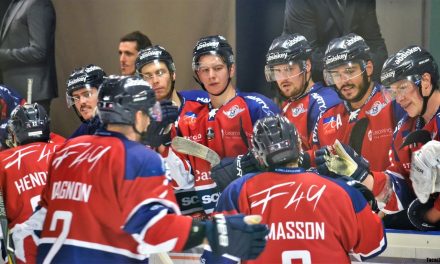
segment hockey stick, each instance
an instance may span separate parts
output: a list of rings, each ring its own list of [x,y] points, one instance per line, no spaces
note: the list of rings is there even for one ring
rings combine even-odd
[[[204,160],[208,161],[211,165],[212,168],[220,163],[220,158],[218,154],[214,151],[206,146],[201,144],[179,136],[173,138],[171,145],[173,149],[181,153],[197,157]]]
[[[401,149],[406,146],[419,143],[424,144],[430,141],[431,139],[431,134],[426,130],[415,130],[407,135],[405,138],[405,139],[400,148]]]
[[[31,104],[32,98],[32,90],[33,80],[32,78],[28,78],[27,81],[27,104]]]
[[[356,122],[352,129],[349,139],[349,143],[348,144],[360,155],[361,155],[362,147],[363,140],[368,126],[369,122],[368,118],[364,117]]]
[[[1,190],[0,191],[0,222],[1,228],[3,235],[3,245],[5,249],[6,255],[7,253],[8,262],[14,264],[16,263],[15,259],[14,250],[10,245],[10,240],[7,216],[6,217],[6,212],[3,198],[3,194]]]

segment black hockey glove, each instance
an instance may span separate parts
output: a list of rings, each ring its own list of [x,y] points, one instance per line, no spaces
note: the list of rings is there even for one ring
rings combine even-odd
[[[440,230],[440,224],[438,221],[436,224],[432,224],[427,222],[424,217],[427,211],[433,207],[435,199],[432,195],[425,204],[421,203],[419,199],[417,198],[411,203],[407,211],[408,217],[411,223],[418,229],[422,231],[435,231]]]
[[[327,176],[334,178],[337,178],[341,176],[330,171],[326,163],[330,156],[330,155],[326,147],[322,147],[321,149],[315,151],[315,158],[316,168],[319,174]]]
[[[248,173],[253,172],[259,171],[258,163],[253,154],[249,152],[246,154],[237,156],[236,158],[223,158],[218,165],[214,166],[211,170],[211,177],[217,185],[220,191],[223,191],[231,182],[240,177]]]
[[[311,167],[311,160],[310,155],[306,152],[301,150],[298,165],[298,166],[307,170]]]
[[[265,224],[259,224],[259,220],[255,223],[246,223],[245,220],[255,216],[246,216],[242,214],[227,216],[220,214],[214,216],[213,221],[206,221],[206,236],[213,253],[217,255],[228,254],[243,259],[255,259],[263,250],[266,244],[265,236],[270,232]]]
[[[165,100],[160,102],[162,114],[162,120],[160,122],[152,120],[149,125],[147,133],[143,142],[147,145],[154,148],[163,145],[168,146],[171,142],[170,128],[170,124],[174,123],[178,117],[178,107],[172,104],[172,102],[168,100]]]

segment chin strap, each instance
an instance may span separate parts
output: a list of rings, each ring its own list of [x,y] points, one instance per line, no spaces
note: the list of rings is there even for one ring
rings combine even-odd
[[[421,110],[420,116],[423,116],[425,113],[427,109],[427,105],[430,98],[434,92],[434,90],[435,90],[433,86],[432,87],[430,94],[427,96],[423,96],[422,91],[422,87],[420,82],[418,89],[419,87],[419,92],[423,99],[422,112]]]

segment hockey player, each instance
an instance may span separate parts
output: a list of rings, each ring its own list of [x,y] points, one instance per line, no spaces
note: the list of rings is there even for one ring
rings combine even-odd
[[[154,148],[165,158],[166,158],[172,174],[186,175],[186,178],[194,178],[188,171],[187,167],[181,167],[180,160],[175,156],[173,152],[169,153],[169,144],[171,140],[177,133],[173,124],[176,120],[180,111],[187,101],[196,101],[205,102],[209,101],[208,94],[204,91],[199,90],[179,91],[175,90],[176,72],[175,65],[172,56],[166,49],[158,45],[156,45],[140,51],[136,61],[136,72],[151,85],[155,93],[157,100],[161,102],[162,120],[159,122],[152,121],[149,127],[146,144]],[[187,203],[197,196],[192,184],[174,183],[173,181],[172,185],[178,188],[175,193],[182,214],[197,217],[201,214],[203,215],[203,209],[199,203]]]
[[[31,216],[37,206],[40,199],[40,194],[46,182],[49,163],[51,157],[59,144],[49,143],[50,129],[50,122],[45,109],[36,103],[32,105],[28,104],[17,106],[12,112],[7,127],[9,136],[8,143],[12,148],[0,152],[0,187],[2,191],[7,217],[9,229],[13,232],[16,226],[21,224]],[[31,236],[23,240],[15,240],[14,244],[25,248],[25,252],[22,251],[16,255],[19,263],[27,261],[29,263],[35,263],[36,257],[36,245]]]
[[[312,78],[311,73],[311,54],[312,50],[308,42],[304,36],[297,34],[286,34],[278,37],[274,39],[267,53],[266,58],[265,74],[267,82],[276,82],[280,93],[286,100],[282,106],[282,113],[296,126],[301,137],[302,145],[304,150],[310,149],[310,137],[318,119],[325,111],[341,101],[335,91],[331,87],[326,87],[320,82],[315,83]]]
[[[202,102],[188,101],[180,113],[178,124],[178,135],[185,137],[213,149],[221,158],[232,157],[247,153],[248,149],[248,139],[251,134],[253,124],[260,118],[279,113],[277,106],[269,99],[257,93],[242,93],[236,90],[231,81],[235,73],[235,66],[232,48],[223,36],[216,35],[201,38],[196,44],[193,51],[193,60],[192,65],[195,79],[209,95],[210,102]],[[207,161],[188,155],[181,158],[185,161],[189,161],[195,179],[194,183],[199,202],[201,202],[207,216],[212,213],[220,192],[210,175],[211,166]]]
[[[390,95],[392,99],[403,107],[406,112],[405,116],[400,120],[394,133],[389,156],[391,164],[386,170],[369,170],[360,160],[354,153],[349,153],[353,161],[345,164],[349,168],[351,163],[356,169],[356,174],[366,175],[366,182],[372,183],[369,187],[373,192],[378,202],[379,208],[388,215],[384,220],[387,227],[403,229],[411,228],[405,211],[410,203],[414,198],[413,186],[417,193],[430,193],[429,181],[410,181],[411,159],[414,150],[420,148],[419,140],[411,135],[413,131],[422,130],[428,131],[429,139],[439,140],[440,106],[439,73],[437,64],[430,53],[418,46],[409,46],[398,51],[387,59],[382,70],[381,77],[386,95]],[[414,203],[416,214],[409,213],[413,223],[418,222],[417,228],[423,229],[423,223],[428,223],[423,219],[423,215],[417,210],[416,205],[423,205],[420,203]],[[419,159],[435,162],[435,156],[428,151],[420,156],[427,154],[432,157],[419,157]],[[330,164],[326,164],[338,173],[348,175]],[[439,203],[437,200],[435,210],[440,211]],[[426,195],[422,201],[429,200]],[[424,167],[418,166],[423,171]],[[426,169],[425,176],[429,173]]]
[[[310,149],[311,133],[321,115],[329,108],[340,102],[339,98],[335,91],[330,87],[326,87],[320,82],[314,83],[311,74],[311,48],[304,36],[297,34],[286,34],[278,37],[274,39],[266,55],[265,77],[268,82],[276,82],[280,94],[287,100],[283,102],[282,108],[282,112],[298,129],[301,138],[303,150]],[[247,173],[260,169],[252,155],[249,153],[245,155],[240,155],[236,158],[224,158],[219,165],[215,166],[211,171],[211,176],[216,182],[221,191],[231,182],[235,179]],[[300,165],[306,168],[310,167],[310,161],[307,156],[302,155]]]
[[[6,130],[7,122],[13,109],[18,105],[24,105],[25,101],[17,92],[4,86],[0,85],[0,150],[8,147],[5,144],[5,140],[7,139],[7,135]]]
[[[99,118],[96,114],[97,104],[97,96],[99,87],[106,76],[106,74],[98,65],[89,64],[89,65],[76,69],[71,73],[67,81],[66,100],[68,108],[72,107],[82,123],[73,133],[70,138],[76,137],[82,135],[92,135],[101,125]]]
[[[163,120],[159,123],[153,123],[149,130],[149,134],[150,146],[157,147],[162,144],[170,143],[170,135],[160,135],[160,131],[171,131],[167,127],[170,123],[174,123],[178,117],[178,113],[188,99],[189,100],[205,102],[209,100],[206,92],[198,90],[184,91],[178,91],[175,89],[176,71],[175,65],[171,54],[161,46],[155,45],[140,51],[136,61],[136,73],[150,84],[155,92],[157,100],[161,102],[161,107],[163,115]]]
[[[255,158],[269,167],[269,172],[250,173],[231,183],[222,193],[217,204],[216,211],[226,214],[242,213],[247,214],[262,214],[263,222],[269,226],[270,230],[266,247],[263,253],[254,261],[243,261],[242,263],[341,263],[350,263],[349,252],[364,260],[379,255],[386,247],[386,238],[382,223],[379,217],[373,213],[367,202],[360,192],[344,183],[318,174],[311,171],[307,172],[297,165],[301,149],[301,143],[298,132],[293,124],[284,117],[277,116],[260,119],[254,126],[252,141],[252,152]],[[229,263],[216,254],[205,251],[202,257],[202,263]],[[329,201],[338,201],[329,206]]]
[[[178,251],[199,245],[206,237],[215,251],[254,259],[264,247],[267,228],[260,224],[250,225],[245,223],[243,215],[235,217],[218,217],[212,221],[200,222],[186,216],[179,215],[179,210],[165,174],[165,164],[159,155],[141,143],[152,119],[161,120],[160,107],[150,86],[139,77],[116,77],[106,79],[99,90],[98,101],[98,113],[106,129],[99,130],[94,136],[87,135],[71,139],[54,154],[49,172],[50,177],[42,195],[41,208],[22,227],[20,233],[26,235],[33,229],[42,229],[38,250],[38,263],[57,263],[67,261],[73,263],[148,263],[148,254],[174,250]],[[40,222],[44,218],[44,225]]]
[[[316,150],[327,145],[333,145],[336,139],[344,144],[348,144],[358,153],[367,159],[372,170],[384,170],[389,165],[388,154],[394,128],[404,111],[394,102],[390,104],[384,96],[380,84],[374,83],[371,79],[373,71],[373,65],[368,47],[363,38],[355,34],[351,33],[345,36],[332,40],[329,44],[324,57],[324,77],[327,85],[332,85],[343,101],[325,112],[320,119],[312,135],[313,147]],[[359,175],[357,180],[364,181],[366,175]]]

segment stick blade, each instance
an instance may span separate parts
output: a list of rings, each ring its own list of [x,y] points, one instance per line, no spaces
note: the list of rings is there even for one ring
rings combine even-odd
[[[182,137],[174,137],[171,143],[172,148],[177,151],[181,153],[194,156],[207,161],[211,164],[212,168],[220,163],[220,158],[218,154],[214,151],[206,146]]]

